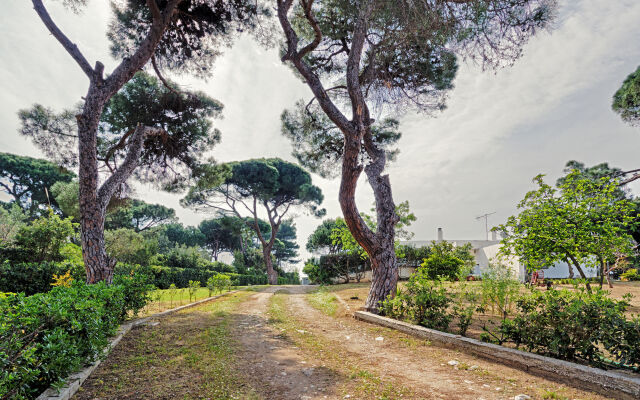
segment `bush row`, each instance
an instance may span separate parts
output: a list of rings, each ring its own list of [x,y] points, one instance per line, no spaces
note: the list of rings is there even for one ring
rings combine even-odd
[[[23,293],[28,296],[37,293],[43,293],[51,290],[55,275],[64,275],[68,270],[75,281],[85,281],[85,270],[81,262],[65,261],[61,262],[21,263],[10,263],[6,261],[0,265],[0,292]],[[132,271],[146,276],[149,283],[161,289],[166,289],[173,284],[180,288],[187,288],[190,281],[199,281],[203,287],[209,278],[220,273],[218,271],[186,268],[175,268],[156,266],[145,267],[135,266],[120,263],[116,265],[115,275],[130,275]],[[266,274],[246,275],[231,273],[225,273],[231,277],[234,285],[242,286],[264,284],[268,283]],[[293,280],[283,276],[282,284],[293,284]]]
[[[103,283],[91,285],[76,281],[69,286],[58,286],[48,292],[27,296],[22,293],[14,294],[2,294],[0,301],[0,313],[2,320],[0,327],[0,398],[26,399],[35,397],[49,386],[60,384],[65,377],[101,355],[108,343],[108,338],[115,334],[120,324],[130,312],[137,312],[147,303],[150,288],[140,276],[116,277],[113,285],[107,286]]]
[[[398,291],[397,295],[384,301],[381,306],[382,312],[389,317],[409,321],[429,328],[452,332],[450,325],[455,322],[455,332],[464,335],[476,311],[484,312],[491,303],[502,317],[501,321],[491,327],[485,325],[481,339],[499,344],[512,343],[518,348],[556,358],[586,363],[595,366],[640,369],[640,318],[626,319],[625,314],[629,306],[628,299],[616,300],[609,297],[608,292],[598,289],[589,292],[582,288],[540,291],[533,289],[523,294],[516,289],[503,290],[505,285],[496,284],[483,286],[482,298],[472,290],[449,291],[440,281],[433,281],[420,271],[412,276],[404,289]],[[492,291],[493,295],[488,296],[484,289]]]

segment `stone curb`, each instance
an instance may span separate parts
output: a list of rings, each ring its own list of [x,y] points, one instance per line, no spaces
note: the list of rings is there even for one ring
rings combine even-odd
[[[505,347],[457,335],[426,328],[363,311],[356,311],[353,316],[357,319],[387,327],[436,342],[455,349],[472,353],[478,356],[512,366],[530,373],[554,380],[563,382],[580,389],[587,388],[611,398],[622,399],[640,399],[640,377],[614,371],[609,371],[582,365]]]
[[[103,359],[99,359],[81,370],[67,377],[65,385],[58,389],[51,387],[47,389],[36,398],[36,400],[70,400],[84,382],[101,363]],[[110,339],[107,347],[104,352],[105,357],[133,327],[148,324],[151,319],[162,317],[184,309],[191,308],[213,300],[240,291],[234,290],[226,293],[204,299],[175,308],[154,314],[150,316],[131,321],[120,326],[118,332],[114,337]]]

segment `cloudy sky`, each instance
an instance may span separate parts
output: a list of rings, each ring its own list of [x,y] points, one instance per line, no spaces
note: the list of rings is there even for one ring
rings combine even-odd
[[[480,239],[484,237],[484,223],[475,218],[481,214],[495,212],[489,219],[490,224],[500,223],[515,212],[515,205],[532,186],[531,177],[544,172],[551,182],[560,175],[566,161],[576,159],[590,165],[604,161],[625,169],[640,168],[640,129],[626,126],[610,109],[611,97],[624,78],[640,64],[640,0],[559,0],[561,7],[554,29],[536,36],[525,48],[525,54],[513,67],[495,72],[484,72],[476,65],[462,65],[445,111],[435,117],[409,113],[401,118],[403,136],[398,159],[389,169],[396,202],[408,200],[418,219],[412,228],[416,240],[435,239],[436,227],[443,227],[447,239]],[[216,64],[213,76],[206,81],[183,78],[178,79],[190,88],[202,90],[225,103],[224,119],[215,123],[223,132],[222,141],[210,154],[220,161],[276,156],[291,160],[291,145],[280,133],[280,113],[301,98],[309,98],[310,92],[279,60],[276,51],[263,49],[248,38],[241,38]],[[18,133],[17,111],[36,102],[58,109],[75,104],[86,91],[88,83],[82,72],[44,27],[27,0],[7,2],[0,20],[0,151],[39,157],[43,154]],[[46,1],[54,20],[80,48],[90,62],[102,60],[108,72],[117,62],[110,58],[105,34],[110,16],[108,1],[93,0],[80,16],[61,9],[60,2]],[[144,200],[174,207],[183,223],[194,225],[207,216],[180,208],[179,196],[157,192],[140,185],[136,194]],[[337,200],[339,181],[313,178],[323,191],[329,217],[341,214]],[[301,249],[319,220],[300,214],[296,219]],[[358,202],[362,210],[370,209],[373,198],[364,179],[358,190]]]

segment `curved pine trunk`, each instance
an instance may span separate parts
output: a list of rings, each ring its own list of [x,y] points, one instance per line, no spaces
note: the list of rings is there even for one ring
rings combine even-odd
[[[390,296],[395,296],[398,278],[398,271],[394,246],[395,238],[395,226],[398,220],[395,210],[390,181],[388,175],[383,175],[386,158],[384,152],[377,150],[369,142],[367,151],[378,156],[364,168],[370,185],[373,190],[376,204],[377,224],[377,230],[374,234],[367,228],[358,211],[355,201],[355,192],[358,179],[363,169],[358,163],[358,156],[361,144],[359,139],[345,134],[345,148],[339,199],[345,220],[354,237],[367,253],[371,260],[372,274],[372,281],[370,289],[365,305],[365,309],[370,312],[377,313],[381,302]]]
[[[271,256],[271,247],[263,247],[263,255],[268,277],[268,281],[270,285],[278,285],[278,274],[273,267],[273,264]]]

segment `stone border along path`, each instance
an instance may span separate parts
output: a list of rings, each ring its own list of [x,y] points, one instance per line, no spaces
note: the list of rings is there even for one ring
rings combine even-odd
[[[71,375],[66,378],[66,384],[59,389],[52,387],[48,388],[35,399],[38,400],[69,400],[77,392],[84,382],[101,363],[104,360],[100,358],[81,370]],[[151,321],[152,319],[162,317],[184,309],[191,308],[199,305],[230,294],[238,292],[240,290],[235,290],[215,296],[207,298],[185,305],[158,313],[126,323],[120,326],[118,332],[109,342],[103,354],[105,357],[133,327],[144,325],[156,325],[159,323]]]
[[[390,328],[419,337],[443,344],[449,347],[463,350],[488,359],[512,366],[543,377],[568,383],[578,388],[585,388],[613,398],[622,399],[640,399],[640,377],[633,376],[613,371],[608,371],[505,347],[435,330],[362,311],[356,311],[353,315],[357,319]]]

